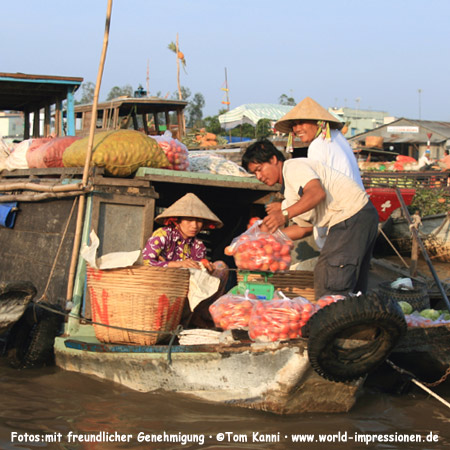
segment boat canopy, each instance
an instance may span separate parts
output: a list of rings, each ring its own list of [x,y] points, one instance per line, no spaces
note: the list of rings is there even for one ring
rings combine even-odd
[[[223,114],[218,117],[220,123],[225,130],[231,129],[246,123],[255,126],[260,119],[268,119],[274,121],[279,119],[292,109],[292,106],[288,105],[284,105],[263,103],[248,103],[250,104],[245,104],[231,110]]]
[[[67,135],[75,135],[74,94],[81,84],[84,78],[74,77],[39,75],[35,75],[19,73],[0,73],[0,110],[13,111],[20,111],[24,113],[24,139],[28,139],[32,133],[32,137],[39,137],[39,122],[40,110],[44,108],[44,135],[50,134],[50,107],[55,104],[55,132],[58,136],[62,134],[62,102],[67,99]],[[31,134],[29,113],[33,113],[39,119],[33,121],[33,129]]]

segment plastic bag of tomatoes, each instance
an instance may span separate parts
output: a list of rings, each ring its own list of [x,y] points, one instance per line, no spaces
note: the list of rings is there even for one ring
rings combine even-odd
[[[314,313],[318,310],[318,306],[313,304],[303,297],[298,297],[291,299],[284,296],[281,298],[275,298],[269,301],[259,301],[254,307],[249,323],[249,337],[253,340],[260,342],[272,342],[280,340],[296,339],[302,336],[302,328]]]
[[[225,248],[225,254],[234,256],[236,266],[241,270],[278,272],[288,270],[291,264],[291,251],[293,247],[293,242],[279,229],[273,234],[261,231],[260,226],[263,220],[257,220],[250,228],[232,241],[230,245]]]
[[[184,171],[188,170],[189,166],[189,156],[187,147],[182,143],[176,139],[173,138],[171,132],[167,130],[162,136],[150,136],[157,141],[159,145],[165,153],[170,165],[166,168],[173,170],[180,170]]]
[[[345,299],[345,296],[341,295],[325,295],[318,299],[317,304],[320,307],[324,307],[339,300]]]
[[[216,326],[224,330],[233,329],[243,329],[248,327],[251,314],[254,306],[259,301],[251,293],[246,296],[227,294],[222,296],[218,299],[209,307],[209,311]]]

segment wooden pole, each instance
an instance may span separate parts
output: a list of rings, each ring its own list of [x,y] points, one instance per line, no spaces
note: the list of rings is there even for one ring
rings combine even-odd
[[[102,52],[100,60],[93,101],[90,127],[90,131],[82,181],[82,186],[87,186],[90,168],[90,164],[94,139],[96,124],[98,100],[102,77],[108,44],[112,5],[112,0],[108,0],[104,35]],[[72,298],[72,294],[74,282],[76,267],[78,260],[78,253],[81,240],[82,229],[84,217],[84,211],[87,197],[83,194],[80,198],[77,217],[75,234],[70,267],[66,297],[69,302]]]
[[[179,43],[178,34],[177,32],[176,43],[176,51],[177,71],[177,84],[178,88],[179,100],[182,100],[181,86],[180,83],[180,64],[178,55],[179,51]]]
[[[438,288],[446,304],[448,310],[450,311],[450,303],[445,291],[439,278],[430,259],[422,241],[419,236],[417,229],[413,226],[413,223],[399,188],[395,186],[396,193],[400,203],[402,210],[404,216],[410,226],[411,233],[413,234],[413,237],[417,242],[432,274]]]

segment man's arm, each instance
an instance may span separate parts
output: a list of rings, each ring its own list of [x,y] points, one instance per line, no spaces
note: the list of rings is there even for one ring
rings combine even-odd
[[[326,194],[319,179],[313,179],[308,182],[303,189],[302,197],[295,203],[287,208],[289,220],[290,219],[310,210],[317,206],[322,201],[326,198]],[[267,227],[270,233],[272,233],[281,226],[285,224],[286,219],[279,208],[275,209],[274,207],[268,210],[268,215],[263,220],[263,222]]]

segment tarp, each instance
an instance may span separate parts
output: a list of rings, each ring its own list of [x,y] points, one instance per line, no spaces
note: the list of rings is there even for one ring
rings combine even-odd
[[[250,104],[245,104],[231,110],[224,114],[218,116],[218,118],[221,125],[225,130],[228,130],[245,123],[255,126],[260,119],[268,119],[274,121],[278,120],[293,108],[293,106],[287,105],[260,103],[248,103]]]

